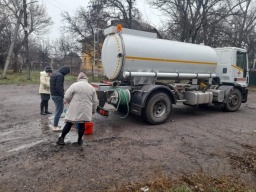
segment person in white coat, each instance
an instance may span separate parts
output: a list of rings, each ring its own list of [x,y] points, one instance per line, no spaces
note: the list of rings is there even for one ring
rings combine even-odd
[[[48,111],[48,104],[50,97],[50,77],[52,73],[52,68],[48,66],[46,67],[45,67],[44,71],[40,72],[40,81],[39,92],[41,97],[40,110],[41,115],[43,115],[52,114],[52,113]]]
[[[92,116],[96,111],[97,106],[98,104],[98,100],[95,88],[91,86],[88,82],[88,78],[87,77],[84,73],[80,72],[77,79],[77,82],[74,83],[69,87],[64,96],[64,101],[69,104],[69,106],[66,112],[65,119],[66,123],[62,131],[62,133],[57,142],[58,145],[65,145],[64,139],[66,135],[70,130],[73,124],[74,124],[78,123],[79,127],[78,128],[78,139],[76,143],[77,144],[81,146],[83,142],[82,138],[84,133],[84,126],[85,122],[89,122],[92,120]]]

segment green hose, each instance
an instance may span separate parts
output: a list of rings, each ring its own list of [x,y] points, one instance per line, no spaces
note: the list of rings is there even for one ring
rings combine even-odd
[[[121,117],[122,116],[116,115],[120,118],[124,118],[128,116],[129,112],[129,94],[128,90],[125,90],[118,88],[116,90],[118,93],[119,97],[119,101],[117,107],[118,110],[121,103],[121,105],[126,105],[127,107],[127,114],[126,112],[125,116]]]

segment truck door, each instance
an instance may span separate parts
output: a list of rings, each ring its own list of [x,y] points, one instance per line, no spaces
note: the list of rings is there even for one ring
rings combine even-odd
[[[233,73],[234,81],[242,85],[245,84],[247,84],[249,79],[248,78],[248,65],[247,54],[246,52],[238,51],[237,50],[236,59],[236,66],[233,66]]]

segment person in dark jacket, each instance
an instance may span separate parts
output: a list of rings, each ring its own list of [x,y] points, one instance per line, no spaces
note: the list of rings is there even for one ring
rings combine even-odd
[[[63,112],[64,104],[64,76],[70,73],[70,68],[67,66],[63,66],[58,70],[53,72],[50,78],[50,92],[53,100],[55,104],[55,109],[54,118],[53,131],[61,131],[61,129],[58,125],[60,117]]]

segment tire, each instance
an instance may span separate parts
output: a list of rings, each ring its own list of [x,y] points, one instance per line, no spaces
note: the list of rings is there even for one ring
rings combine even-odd
[[[142,115],[143,119],[149,123],[154,125],[161,124],[165,123],[168,119],[170,115],[171,111],[171,108],[172,104],[170,98],[166,93],[162,92],[157,92],[155,93],[154,93],[147,99],[146,104],[142,111]]]
[[[231,90],[229,96],[228,95],[228,99],[227,103],[224,104],[224,111],[231,112],[237,111],[240,107],[242,102],[242,96],[241,92],[237,89],[233,89],[235,90]]]

